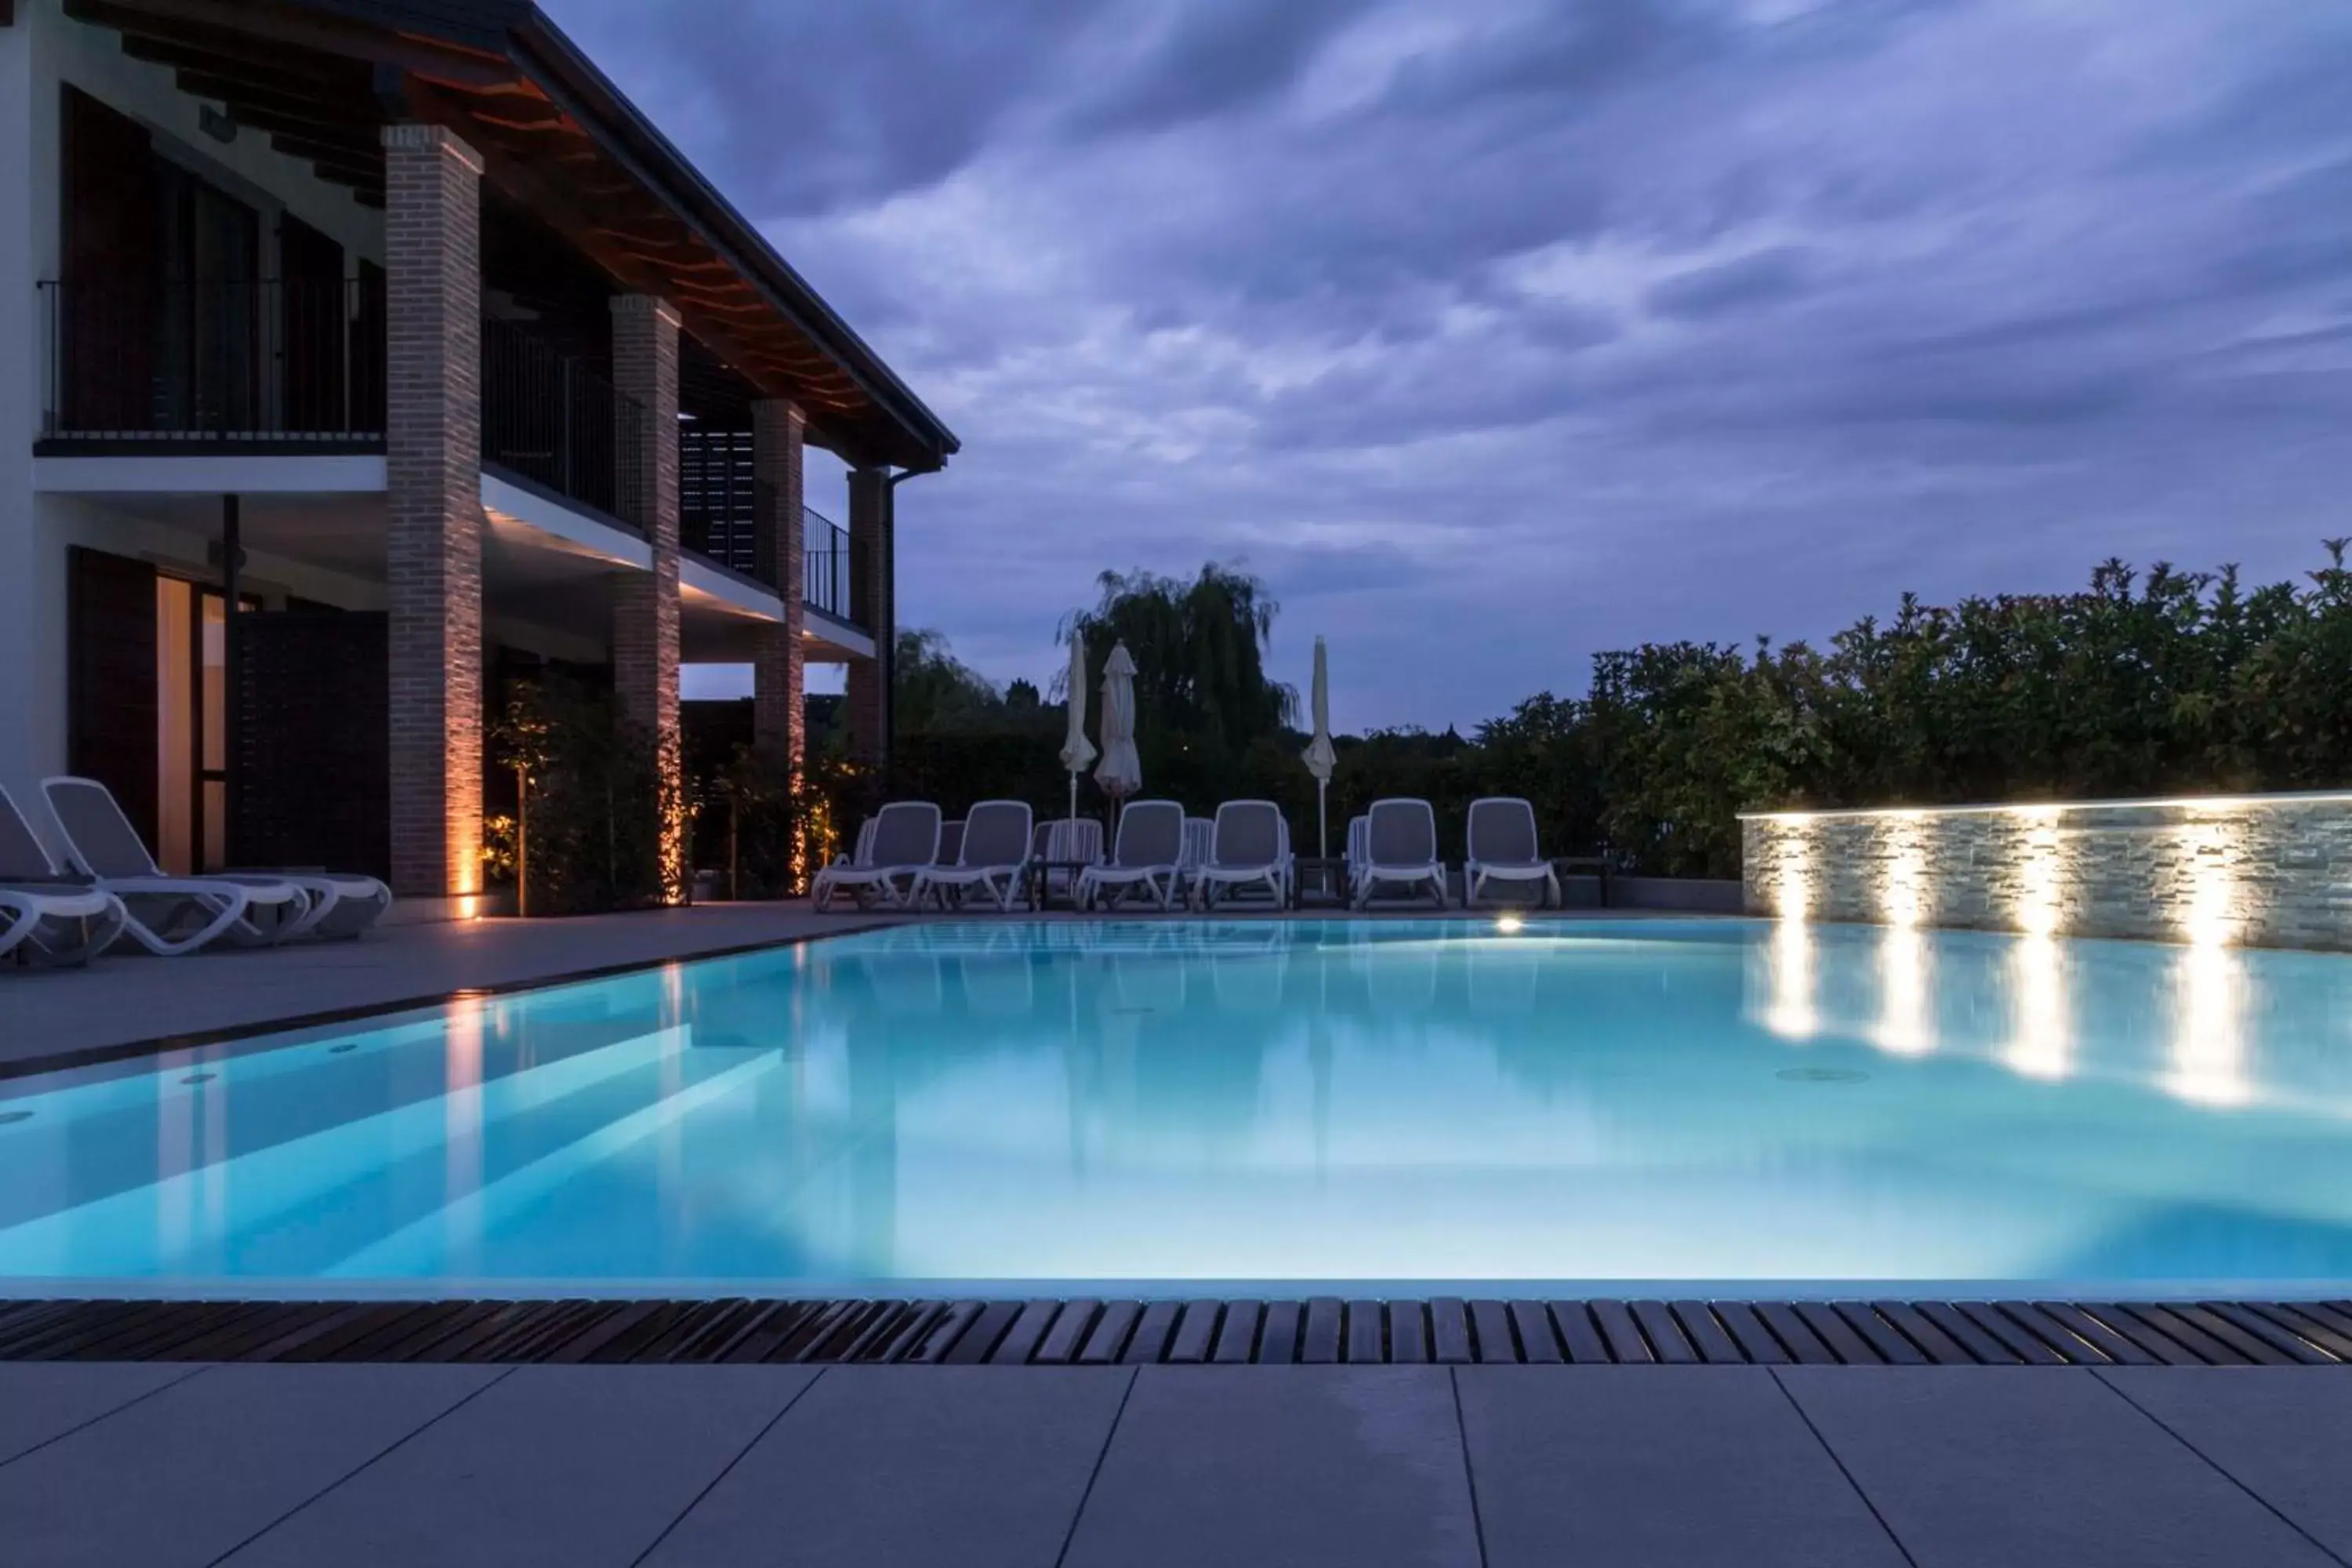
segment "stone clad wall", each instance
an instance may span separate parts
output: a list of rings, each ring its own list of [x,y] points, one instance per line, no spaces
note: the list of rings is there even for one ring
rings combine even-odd
[[[2070,805],[1758,815],[1743,817],[1745,900],[1753,914],[1802,913],[1809,919],[1979,928],[2046,933],[2352,951],[2352,793],[2187,801],[2089,803]]]

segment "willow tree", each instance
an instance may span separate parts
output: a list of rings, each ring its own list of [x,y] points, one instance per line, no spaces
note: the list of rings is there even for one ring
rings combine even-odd
[[[1072,616],[1061,630],[1064,642],[1073,636],[1085,639],[1089,671],[1097,681],[1114,645],[1124,641],[1138,668],[1136,686],[1139,736],[1149,752],[1158,741],[1232,756],[1258,741],[1274,739],[1295,721],[1299,703],[1295,689],[1268,679],[1264,661],[1279,606],[1261,581],[1237,567],[1210,563],[1190,582],[1146,572],[1101,574],[1097,605]]]

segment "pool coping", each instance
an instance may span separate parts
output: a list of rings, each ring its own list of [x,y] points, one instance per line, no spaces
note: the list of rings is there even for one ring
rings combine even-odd
[[[886,917],[841,930],[809,931],[655,958],[628,961],[563,973],[426,993],[410,997],[349,1005],[211,1029],[87,1047],[34,1057],[0,1059],[0,1083],[229,1044],[240,1044],[469,1001],[583,984],[683,964],[731,958],[897,928],[911,921]]]
[[[2339,1366],[2352,1363],[2352,1301],[2074,1302],[2055,1300],[1874,1300],[1359,1299],[1321,1296],[1286,1300],[1136,1299],[590,1300],[288,1301],[0,1300],[0,1362],[114,1361],[234,1363],[1092,1365],[1486,1364],[1993,1366]]]

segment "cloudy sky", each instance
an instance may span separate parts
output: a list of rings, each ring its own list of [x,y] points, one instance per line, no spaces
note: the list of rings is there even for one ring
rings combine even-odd
[[[1107,566],[1189,573],[1206,558],[1245,560],[1280,598],[1276,671],[1302,683],[1312,634],[1331,637],[1339,726],[1472,724],[1534,689],[1582,690],[1591,651],[1643,639],[1818,637],[1897,597],[2074,586],[2107,554],[2284,575],[2315,563],[2319,538],[2352,530],[2352,8],[2329,0],[548,0],[559,19],[959,432],[965,456],[901,489],[900,609],[998,680],[1055,671],[1054,627]],[[812,501],[838,514],[835,479],[812,474]]]

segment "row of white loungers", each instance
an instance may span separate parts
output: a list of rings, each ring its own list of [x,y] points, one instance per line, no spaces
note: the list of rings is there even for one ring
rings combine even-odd
[[[1427,893],[1440,909],[1447,905],[1448,872],[1439,855],[1434,811],[1424,799],[1392,797],[1374,802],[1367,814],[1351,819],[1347,840],[1346,872],[1351,902],[1360,910],[1384,892],[1413,896]],[[1538,902],[1557,906],[1563,900],[1554,865],[1541,855],[1532,804],[1519,797],[1485,797],[1473,802],[1466,816],[1463,895],[1465,909],[1475,906],[1495,882],[1538,883]]]
[[[866,902],[911,909],[972,891],[992,898],[1002,910],[1029,895],[1032,862],[1043,862],[1057,890],[1081,908],[1111,907],[1139,895],[1170,910],[1181,901],[1206,909],[1222,899],[1263,891],[1276,908],[1288,901],[1294,869],[1287,825],[1274,802],[1226,802],[1213,821],[1186,818],[1181,803],[1145,799],[1122,809],[1116,839],[1106,857],[1098,825],[1086,819],[1034,824],[1028,805],[994,800],[977,804],[961,823],[945,823],[937,805],[925,802],[893,802],[863,825],[852,854],[820,869],[811,892],[820,910],[845,893]]]
[[[377,922],[393,902],[390,889],[373,877],[311,870],[175,877],[163,873],[105,784],[79,777],[45,780],[41,789],[64,847],[65,864],[54,859],[5,787],[0,787],[0,954],[26,953],[53,963],[87,963],[125,935],[157,956],[177,956],[223,942],[247,946],[273,945],[303,936],[355,937]]]

